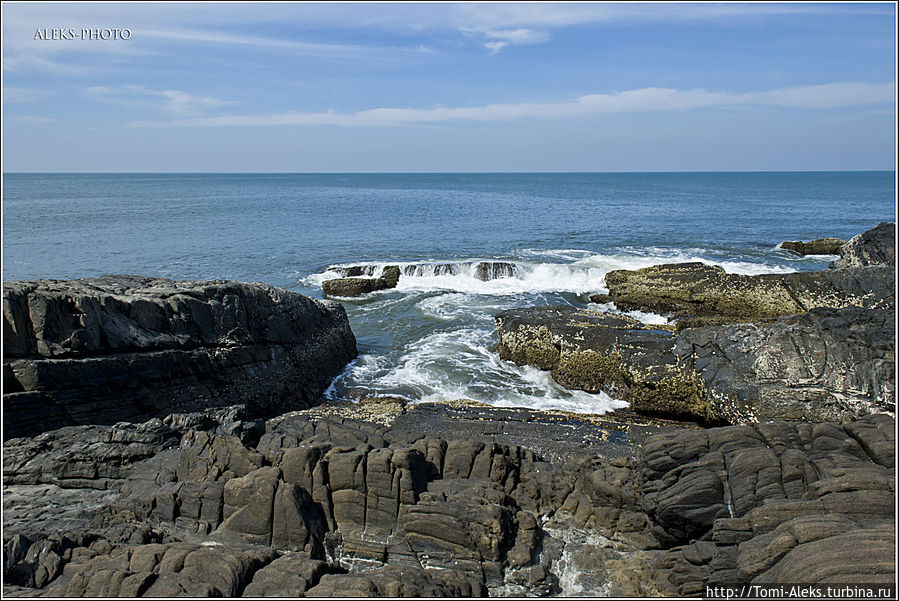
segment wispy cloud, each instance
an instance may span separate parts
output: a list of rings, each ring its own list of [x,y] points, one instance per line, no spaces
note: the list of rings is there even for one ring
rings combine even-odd
[[[469,3],[452,5],[450,24],[466,36],[480,36],[484,41],[483,46],[494,53],[514,44],[528,44],[547,41],[555,30],[575,26],[603,24],[608,25],[626,25],[651,22],[723,21],[735,19],[760,18],[795,14],[855,11],[859,6],[849,6],[814,4],[734,3],[658,3],[650,4],[628,3],[583,3],[575,4],[553,3]],[[882,11],[888,8],[869,5],[868,10]],[[509,36],[505,33],[520,34]]]
[[[651,87],[614,93],[585,95],[570,101],[547,103],[493,104],[475,107],[440,107],[424,109],[408,108],[376,108],[349,113],[327,112],[287,112],[259,115],[230,115],[181,119],[163,123],[133,122],[132,126],[212,127],[233,126],[286,126],[327,125],[349,127],[376,127],[427,124],[458,121],[491,122],[526,118],[557,119],[573,118],[605,113],[644,112],[736,107],[777,107],[803,109],[829,109],[894,102],[894,85],[844,82],[812,86],[794,87],[747,93],[715,92],[702,89],[684,90]]]
[[[118,87],[96,86],[89,87],[84,90],[84,95],[91,100],[138,109],[147,109],[161,111],[183,116],[200,115],[210,110],[237,103],[230,101],[224,101],[213,98],[193,95],[177,90],[155,90],[136,85],[127,85]]]
[[[2,93],[2,101],[4,104],[11,103],[30,103],[35,102],[52,95],[52,92],[41,88],[31,88],[12,86],[3,86]]]
[[[364,57],[379,49],[361,45],[319,43],[246,35],[215,31],[193,29],[189,30],[141,30],[138,35],[149,37],[172,39],[181,41],[252,46],[285,49],[308,55],[342,58]]]
[[[21,122],[36,125],[45,125],[50,123],[54,121],[54,119],[45,117],[31,116],[19,116],[16,120]]]

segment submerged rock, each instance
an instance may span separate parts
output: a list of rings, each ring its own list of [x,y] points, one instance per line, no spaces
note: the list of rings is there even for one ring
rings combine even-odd
[[[353,297],[381,290],[395,288],[401,274],[398,266],[386,266],[378,278],[364,277],[350,277],[327,280],[322,283],[324,295],[340,297]]]
[[[73,424],[107,424],[245,403],[251,415],[270,415],[313,403],[347,362],[356,356],[355,341],[343,308],[336,303],[316,300],[268,285],[225,281],[193,282],[134,276],[107,276],[99,278],[67,281],[49,280],[4,283],[4,437],[19,436]]]
[[[802,241],[786,241],[777,246],[783,249],[792,251],[804,256],[807,255],[829,255],[838,254],[841,248],[846,242],[845,240],[830,237],[817,239],[806,242]]]

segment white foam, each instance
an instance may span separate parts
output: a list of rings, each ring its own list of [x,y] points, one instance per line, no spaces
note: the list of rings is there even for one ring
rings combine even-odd
[[[399,357],[359,356],[338,379],[338,386],[373,394],[391,394],[422,402],[442,402],[468,398],[497,406],[563,410],[577,413],[600,414],[627,406],[626,402],[613,399],[604,393],[596,394],[564,389],[553,381],[549,373],[529,366],[520,367],[500,360],[492,347],[493,329],[471,327],[432,333],[410,344]]]
[[[610,254],[593,253],[584,250],[568,249],[538,251],[534,250],[522,251],[521,255],[556,259],[550,262],[512,260],[502,258],[412,262],[364,262],[331,266],[328,270],[302,278],[301,283],[319,287],[324,280],[343,277],[342,269],[354,265],[362,266],[372,273],[370,277],[378,277],[386,265],[397,265],[402,272],[395,290],[402,292],[442,291],[488,295],[507,295],[560,292],[579,294],[607,292],[604,280],[606,274],[613,270],[634,270],[664,263],[698,262],[710,265],[719,265],[728,273],[751,275],[766,273],[788,273],[795,270],[780,265],[739,260],[709,258],[709,252],[704,249],[677,250],[660,248],[648,248]],[[477,266],[481,261],[494,262],[512,262],[515,266],[515,275],[483,281],[475,277]]]

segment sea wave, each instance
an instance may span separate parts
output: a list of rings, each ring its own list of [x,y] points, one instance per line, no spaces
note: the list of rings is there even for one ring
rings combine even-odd
[[[648,248],[639,253],[624,252],[607,254],[571,249],[537,251],[529,250],[522,253],[536,259],[545,258],[550,261],[523,260],[504,257],[444,260],[408,261],[368,261],[333,265],[320,272],[299,279],[302,284],[319,287],[323,281],[349,275],[359,277],[380,277],[387,265],[399,266],[401,274],[395,290],[408,292],[443,291],[489,295],[507,295],[550,292],[572,293],[581,295],[607,291],[604,280],[606,273],[615,270],[633,270],[664,263],[698,262],[711,265],[719,265],[728,273],[751,275],[766,273],[788,273],[796,270],[781,265],[738,258],[728,260],[711,257],[701,249],[681,250]]]

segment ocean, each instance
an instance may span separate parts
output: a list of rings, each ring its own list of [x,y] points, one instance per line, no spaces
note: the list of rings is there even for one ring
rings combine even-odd
[[[752,274],[823,269],[835,257],[801,257],[776,247],[781,241],[834,236],[847,239],[883,221],[895,221],[894,172],[422,174],[5,174],[3,186],[3,280],[79,278],[121,273],[188,279],[228,279],[265,282],[321,299],[321,281],[336,276],[341,266],[366,264],[377,274],[384,265],[399,265],[404,273],[396,288],[357,299],[343,299],[361,354],[332,385],[325,396],[354,399],[373,394],[398,395],[413,401],[468,398],[496,405],[600,413],[625,405],[610,397],[562,389],[545,372],[500,361],[494,350],[497,339],[492,316],[508,308],[545,304],[566,304],[612,311],[613,306],[589,304],[589,294],[605,291],[603,276],[612,269],[631,269],[669,262],[698,261],[720,265],[730,273]],[[474,277],[474,265],[481,260],[513,262],[517,275],[485,282]],[[649,323],[667,323],[664,316],[633,312],[632,316]]]

